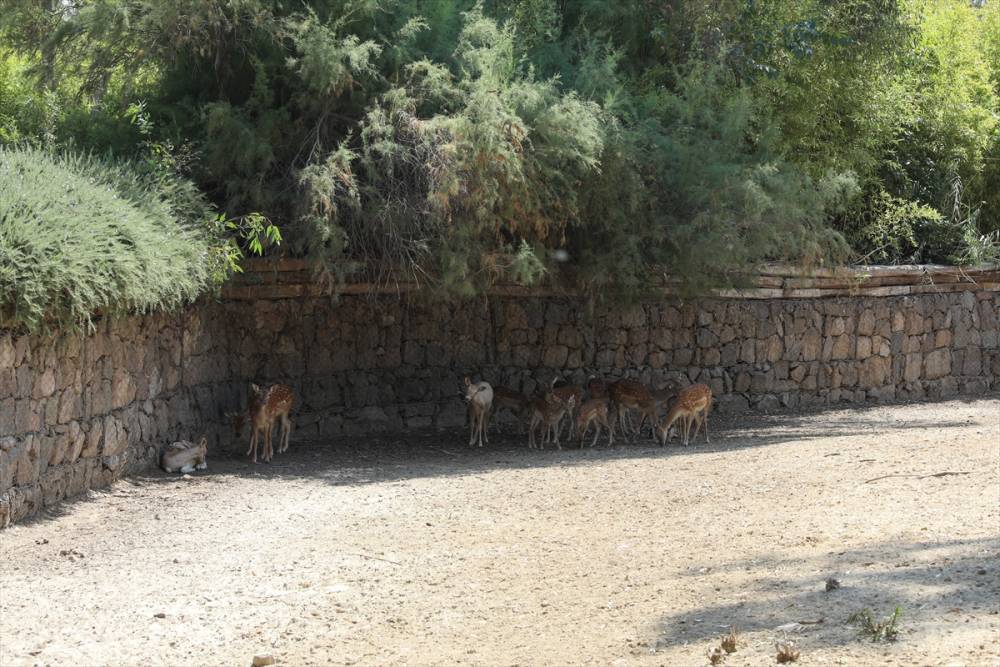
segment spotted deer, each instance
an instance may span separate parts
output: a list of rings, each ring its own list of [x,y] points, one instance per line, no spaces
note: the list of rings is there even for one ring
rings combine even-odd
[[[676,397],[681,389],[679,383],[674,380],[669,380],[666,385],[662,389],[651,392],[651,400],[645,401],[639,409],[642,414],[637,432],[641,435],[644,424],[648,418],[650,423],[651,434],[655,440],[655,429],[658,422],[658,409],[665,403],[667,403]]]
[[[535,430],[540,424],[544,430],[542,440],[537,443],[539,449],[544,448],[544,444],[549,441],[550,435],[554,435],[554,439],[557,449],[561,449],[559,442],[559,430],[558,426],[564,415],[574,407],[576,399],[572,394],[565,401],[552,392],[547,392],[543,397],[536,399],[532,402],[532,415],[529,427],[529,448],[536,448]]]
[[[646,385],[638,381],[629,379],[622,379],[609,384],[607,388],[611,404],[612,417],[617,421],[623,435],[629,435],[631,430],[627,420],[627,414],[630,409],[640,410],[645,418],[649,412],[653,412],[655,417],[655,405],[652,394]]]
[[[565,402],[571,397],[574,399],[573,405],[577,407],[581,406],[583,402],[583,389],[578,385],[570,385],[566,383],[561,383],[557,386],[558,378],[554,378],[552,382],[551,392]],[[570,429],[572,429],[574,414],[574,408],[569,408],[566,413],[570,425]],[[557,426],[557,438],[561,433],[562,427],[561,419]]]
[[[198,469],[207,469],[207,437],[202,437],[196,445],[188,441],[180,441],[169,444],[164,449],[161,460],[161,467],[168,473],[178,472],[186,474]]]
[[[291,387],[283,384],[275,384],[263,388],[256,384],[251,384],[251,392],[247,416],[251,429],[250,446],[246,454],[252,457],[253,462],[257,463],[257,448],[260,430],[264,432],[264,443],[261,457],[263,461],[270,461],[273,455],[273,451],[271,439],[274,422],[280,419],[282,428],[279,440],[279,453],[288,450],[291,427],[289,415],[294,403],[294,393]]]
[[[469,447],[475,446],[477,442],[479,447],[483,447],[484,441],[488,444],[488,436],[486,432],[487,421],[491,412],[494,395],[494,391],[491,385],[486,382],[473,383],[467,376],[464,380],[466,389],[464,397],[469,406],[470,426],[470,436]]]
[[[576,429],[577,439],[582,449],[583,439],[592,422],[596,422],[596,429],[594,438],[590,446],[595,447],[603,427],[609,434],[608,446],[613,446],[614,440],[614,433],[613,422],[608,421],[608,401],[604,398],[592,398],[584,403],[579,409],[576,419]]]
[[[604,399],[608,398],[608,384],[605,380],[594,375],[588,377],[587,389],[590,399]]]
[[[677,419],[682,419],[683,439],[683,444],[688,445],[689,441],[691,422],[696,422],[694,437],[696,437],[700,427],[704,424],[706,443],[710,443],[708,429],[708,417],[712,400],[712,390],[707,384],[695,384],[681,391],[672,405],[666,417],[657,427],[657,433],[661,446],[666,444],[671,427]]]

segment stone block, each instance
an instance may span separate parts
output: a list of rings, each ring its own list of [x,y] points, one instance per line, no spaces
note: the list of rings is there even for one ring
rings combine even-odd
[[[860,370],[858,376],[858,385],[864,389],[871,389],[880,387],[886,383],[888,379],[890,370],[889,359],[877,356],[868,358],[861,363]]]
[[[568,357],[568,349],[562,345],[554,345],[546,349],[543,354],[542,363],[545,368],[564,368]]]
[[[976,376],[980,374],[982,365],[982,355],[979,348],[972,347],[965,350],[965,353],[961,368],[961,375],[968,376]]]
[[[924,360],[924,369],[923,378],[929,380],[934,380],[948,376],[951,372],[951,352],[947,349],[939,349],[927,355]]]
[[[870,336],[875,333],[876,321],[874,311],[870,309],[864,309],[858,319],[857,328],[857,333],[861,336]]]
[[[834,338],[830,356],[831,360],[845,360],[850,358],[854,347],[854,339],[852,335],[848,334],[844,334]]]
[[[38,410],[38,404],[32,400],[27,398],[23,398],[15,401],[15,424],[14,433],[28,433],[40,430],[42,421],[41,416]]]
[[[40,473],[39,448],[39,443],[36,437],[31,434],[22,439],[16,449],[10,451],[15,453],[15,461],[14,484],[21,486],[31,484],[37,480]]]

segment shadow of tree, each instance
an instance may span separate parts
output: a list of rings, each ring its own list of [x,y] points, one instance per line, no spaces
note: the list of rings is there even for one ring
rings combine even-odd
[[[429,477],[473,475],[500,469],[531,469],[555,466],[579,466],[602,465],[612,461],[669,458],[691,461],[708,454],[825,438],[872,437],[886,431],[900,429],[945,429],[967,427],[971,421],[958,415],[947,421],[913,418],[902,419],[889,406],[848,406],[839,409],[801,410],[772,414],[712,415],[711,444],[701,438],[684,448],[676,439],[663,448],[653,443],[649,433],[628,443],[616,438],[616,446],[609,448],[603,438],[596,448],[579,448],[575,441],[561,449],[529,450],[517,426],[507,422],[492,429],[490,446],[469,449],[463,427],[391,434],[385,433],[307,441],[293,440],[289,452],[278,456],[270,463],[251,464],[242,454],[246,449],[237,446],[236,453],[209,451],[209,470],[192,473],[191,479],[220,481],[231,476],[273,479],[314,479],[330,485],[359,485]],[[92,490],[58,503],[19,523],[25,525],[57,519],[71,513],[74,506],[105,494],[128,493],[126,488]],[[135,486],[187,483],[183,478],[156,469],[129,475],[122,482]],[[825,456],[838,456],[840,452],[832,451]]]
[[[689,568],[685,576],[708,577],[736,569],[760,573],[744,591],[719,591],[725,602],[708,600],[698,608],[658,619],[656,626],[656,647],[661,647],[713,639],[730,626],[745,632],[770,631],[783,636],[782,625],[800,623],[793,631],[800,642],[816,646],[835,646],[858,640],[857,629],[846,624],[850,615],[866,607],[886,616],[898,605],[903,611],[903,629],[909,634],[917,634],[928,624],[940,624],[961,614],[1000,615],[1000,537],[934,542],[886,543],[804,559],[790,558],[777,554],[751,559],[739,559],[709,568]],[[837,577],[842,587],[831,591],[825,589],[826,576]],[[786,571],[817,573],[809,576],[781,576]]]

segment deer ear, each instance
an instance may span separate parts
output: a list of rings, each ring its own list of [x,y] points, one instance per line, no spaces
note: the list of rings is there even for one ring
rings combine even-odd
[[[464,380],[464,382],[466,386],[470,386],[472,384],[470,379],[467,375]]]
[[[253,392],[255,392],[255,393],[260,391],[260,387],[257,384],[251,383],[251,385],[250,385]]]

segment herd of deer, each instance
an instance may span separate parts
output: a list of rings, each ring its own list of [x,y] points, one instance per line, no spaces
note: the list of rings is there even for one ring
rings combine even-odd
[[[679,421],[684,446],[704,425],[705,438],[708,443],[708,417],[712,400],[712,390],[707,384],[696,384],[683,389],[673,382],[657,392],[636,380],[624,379],[610,382],[591,376],[586,388],[590,398],[584,402],[584,387],[577,385],[557,385],[556,379],[543,395],[531,399],[516,391],[465,378],[465,398],[467,402],[470,431],[470,446],[488,444],[488,428],[492,415],[506,408],[522,421],[528,421],[529,448],[542,447],[551,439],[559,450],[563,422],[568,420],[571,436],[575,425],[575,434],[580,446],[592,423],[596,427],[591,447],[595,446],[602,432],[607,431],[609,446],[614,444],[615,423],[619,426],[623,435],[630,434],[629,410],[637,410],[642,416],[634,434],[641,435],[645,421],[649,421],[654,441],[664,446],[674,431],[674,423]],[[671,401],[666,417],[661,422],[657,417],[660,406]],[[536,442],[535,432],[540,425],[543,430],[541,440]],[[691,425],[695,426],[692,436]]]
[[[541,448],[551,440],[559,449],[563,421],[569,421],[571,434],[574,422],[577,440],[581,443],[593,423],[596,428],[591,446],[595,446],[602,432],[607,432],[609,445],[613,445],[616,422],[624,435],[629,435],[631,429],[628,412],[636,409],[642,416],[635,433],[641,435],[645,421],[649,421],[655,442],[666,444],[676,422],[680,419],[684,445],[689,444],[691,425],[695,426],[694,437],[704,425],[706,443],[709,439],[707,421],[712,399],[711,389],[706,384],[697,384],[681,390],[674,382],[659,391],[653,391],[640,382],[628,379],[606,382],[592,376],[586,387],[589,399],[584,402],[584,388],[577,385],[557,385],[555,379],[544,395],[531,399],[516,391],[465,378],[470,428],[470,446],[488,444],[488,426],[493,414],[506,408],[523,421],[528,420],[529,448]],[[290,414],[295,398],[292,388],[281,383],[263,387],[252,383],[247,410],[227,413],[239,438],[245,423],[249,423],[251,432],[247,454],[256,464],[261,431],[263,436],[260,460],[269,461],[273,458],[272,433],[275,423],[281,421],[278,453],[287,451],[291,432]],[[196,446],[186,442],[173,444],[164,451],[163,466],[170,471],[188,472],[204,465],[206,444],[204,439]],[[664,420],[658,420],[658,408],[674,399]],[[542,438],[536,442],[535,433],[539,426],[543,428]]]

